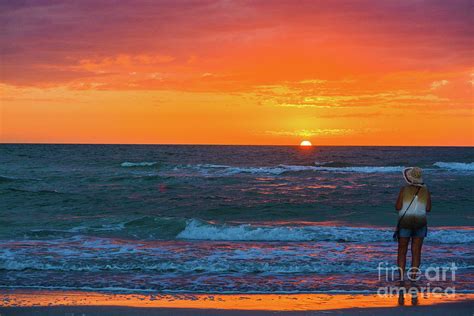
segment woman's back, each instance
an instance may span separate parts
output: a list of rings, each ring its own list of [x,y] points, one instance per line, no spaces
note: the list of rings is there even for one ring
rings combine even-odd
[[[402,194],[403,202],[401,210],[399,212],[399,217],[403,217],[400,223],[400,228],[417,229],[427,224],[426,213],[429,195],[428,189],[424,186],[405,185],[402,190]],[[417,197],[413,198],[418,191]],[[412,199],[414,201],[411,203]]]

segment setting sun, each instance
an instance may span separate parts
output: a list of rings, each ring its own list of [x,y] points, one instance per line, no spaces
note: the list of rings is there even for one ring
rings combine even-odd
[[[305,140],[301,142],[300,145],[301,146],[306,146],[304,147],[312,146],[311,142],[306,140]]]

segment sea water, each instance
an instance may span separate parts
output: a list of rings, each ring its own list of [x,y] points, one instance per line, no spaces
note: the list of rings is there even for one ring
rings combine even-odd
[[[429,231],[423,247],[422,268],[457,265],[456,291],[473,293],[474,261],[474,148],[424,147],[323,147],[303,148],[286,146],[181,146],[149,145],[36,145],[2,144],[0,148],[0,288],[39,288],[128,292],[247,293],[348,292],[372,293],[387,281],[379,279],[377,267],[382,263],[393,265],[396,259],[396,245],[391,238],[397,217],[394,205],[400,187],[404,185],[402,171],[405,166],[418,166],[424,169],[424,179],[432,193],[433,211],[428,215]]]

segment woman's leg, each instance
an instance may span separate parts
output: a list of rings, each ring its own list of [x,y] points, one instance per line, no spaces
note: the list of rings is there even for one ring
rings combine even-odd
[[[413,280],[417,279],[417,276],[421,262],[421,252],[424,238],[422,237],[414,237],[413,236],[411,245],[412,259],[412,270],[411,268],[412,273],[411,280]]]
[[[399,268],[400,276],[400,281],[404,280],[405,271],[406,265],[406,256],[408,248],[408,246],[410,238],[408,237],[399,237],[398,242],[398,256],[397,263]]]

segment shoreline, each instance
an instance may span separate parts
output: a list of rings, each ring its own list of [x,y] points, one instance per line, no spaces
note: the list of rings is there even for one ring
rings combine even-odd
[[[275,313],[289,315],[312,315],[320,313],[338,315],[369,315],[375,313],[382,315],[398,315],[405,312],[435,315],[444,315],[448,313],[460,315],[471,315],[474,311],[474,294],[438,295],[420,296],[417,306],[412,306],[410,294],[405,296],[405,306],[398,305],[398,297],[394,296],[381,297],[375,294],[147,294],[118,294],[95,292],[70,291],[28,290],[0,290],[0,315],[82,315],[86,316],[97,315],[208,315],[267,315]]]

